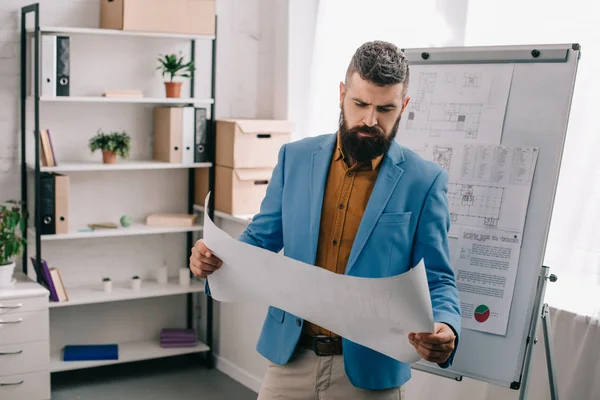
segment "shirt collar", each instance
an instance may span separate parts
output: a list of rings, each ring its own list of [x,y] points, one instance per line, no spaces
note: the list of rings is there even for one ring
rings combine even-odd
[[[334,160],[337,161],[341,159],[345,159],[341,144],[341,140],[339,132],[338,131],[337,138],[337,143],[335,152],[334,156]],[[370,170],[376,170],[379,166],[384,156],[385,155],[381,155],[371,160]]]

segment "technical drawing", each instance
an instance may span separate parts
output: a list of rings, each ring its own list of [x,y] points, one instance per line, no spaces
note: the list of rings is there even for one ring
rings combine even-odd
[[[420,73],[417,91],[414,99],[409,103],[408,116],[406,128],[410,130],[428,131],[430,137],[439,137],[447,133],[464,132],[465,139],[476,139],[483,107],[483,103],[433,102],[437,78],[437,73]],[[465,74],[465,86],[479,87],[481,77],[477,74]],[[454,84],[454,74],[446,74],[446,83]]]
[[[463,87],[480,87],[480,82],[481,78],[480,74],[476,73],[465,73],[464,76],[464,80]]]
[[[453,150],[452,147],[435,146],[433,150],[433,161],[449,172],[451,167],[452,161],[452,154]]]
[[[504,192],[504,188],[491,186],[450,183],[447,196],[448,198],[451,221],[456,223],[484,227],[496,228],[498,225]]]

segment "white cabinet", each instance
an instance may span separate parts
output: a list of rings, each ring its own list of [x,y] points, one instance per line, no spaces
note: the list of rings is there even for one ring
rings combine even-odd
[[[17,281],[13,286],[0,289],[0,400],[45,400],[50,399],[49,342],[49,328],[48,291],[22,274],[16,274]]]

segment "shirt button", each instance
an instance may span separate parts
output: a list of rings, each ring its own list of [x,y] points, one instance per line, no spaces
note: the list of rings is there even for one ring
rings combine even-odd
[[[355,174],[352,172],[348,172],[347,175],[349,177],[351,177]]]
[[[340,204],[339,207],[340,210],[344,209],[344,204]]]
[[[297,326],[301,326],[301,322],[300,319],[296,319],[296,324]]]
[[[336,241],[338,240],[333,240],[332,244],[334,245],[332,246],[336,246],[338,242]]]

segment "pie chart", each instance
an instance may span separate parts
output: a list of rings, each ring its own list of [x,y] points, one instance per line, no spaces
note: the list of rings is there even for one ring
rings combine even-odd
[[[480,305],[475,309],[474,314],[475,320],[481,323],[487,321],[490,316],[490,312],[489,308],[485,305]]]

